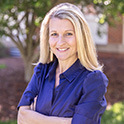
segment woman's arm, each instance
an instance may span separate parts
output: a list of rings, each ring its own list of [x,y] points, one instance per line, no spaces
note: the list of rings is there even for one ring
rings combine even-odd
[[[104,112],[106,108],[107,102],[106,104],[105,96],[104,96],[107,90],[108,80],[104,74],[102,72],[98,71],[96,71],[89,73],[89,74],[85,80],[84,79],[83,86],[83,93],[78,103],[75,107],[75,112],[71,123],[74,124],[100,124],[101,116]]]
[[[57,117],[53,116],[47,116],[39,113],[32,110],[31,110],[30,106],[21,106],[18,113],[18,117],[17,122],[18,120],[18,124],[71,124],[71,122],[72,118]]]

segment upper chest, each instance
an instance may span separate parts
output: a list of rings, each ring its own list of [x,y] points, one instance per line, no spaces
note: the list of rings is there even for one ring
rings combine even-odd
[[[58,81],[58,85],[55,86],[56,80],[56,76],[54,76],[50,81],[49,78],[46,78],[43,83],[42,87],[39,92],[37,102],[37,110],[40,112],[44,112],[44,114],[48,113],[49,114],[55,111],[58,111],[58,107],[59,109],[63,107],[65,108],[69,108],[69,106],[73,106],[78,103],[79,100],[82,94],[83,90],[83,82],[85,78],[85,73],[84,75],[80,74],[71,81],[73,82],[69,82],[63,75],[59,76]],[[63,106],[67,104],[68,102],[68,106],[65,107]],[[62,111],[64,111],[64,110],[60,110]]]

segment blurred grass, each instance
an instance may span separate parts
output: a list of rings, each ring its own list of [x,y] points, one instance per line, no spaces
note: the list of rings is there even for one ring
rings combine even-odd
[[[6,68],[6,65],[4,64],[0,64],[0,69],[2,69]]]
[[[17,124],[17,121],[15,120],[9,120],[11,121],[6,121],[4,122],[0,121],[0,124]]]
[[[105,111],[104,115],[102,117],[101,124],[124,124],[124,101],[116,103],[112,106],[111,107],[110,109]]]
[[[124,124],[124,101],[116,103],[112,106],[111,107],[110,109],[105,111],[104,115],[102,117],[101,124]],[[11,120],[9,121],[4,122],[0,121],[0,124],[17,124],[17,121],[16,120],[12,121]]]

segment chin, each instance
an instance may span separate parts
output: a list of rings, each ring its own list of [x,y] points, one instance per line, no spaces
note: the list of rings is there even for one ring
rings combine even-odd
[[[68,58],[62,57],[57,57],[58,60],[63,61],[68,60]]]

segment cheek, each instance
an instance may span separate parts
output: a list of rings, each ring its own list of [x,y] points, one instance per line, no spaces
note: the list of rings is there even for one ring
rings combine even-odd
[[[77,52],[77,42],[73,42],[72,46],[73,46],[74,51]]]
[[[77,42],[75,38],[74,38],[72,39],[71,39],[69,43],[70,45],[71,46],[76,49],[77,47]]]
[[[49,40],[49,44],[51,48],[55,46],[55,39],[54,41],[51,37]]]

